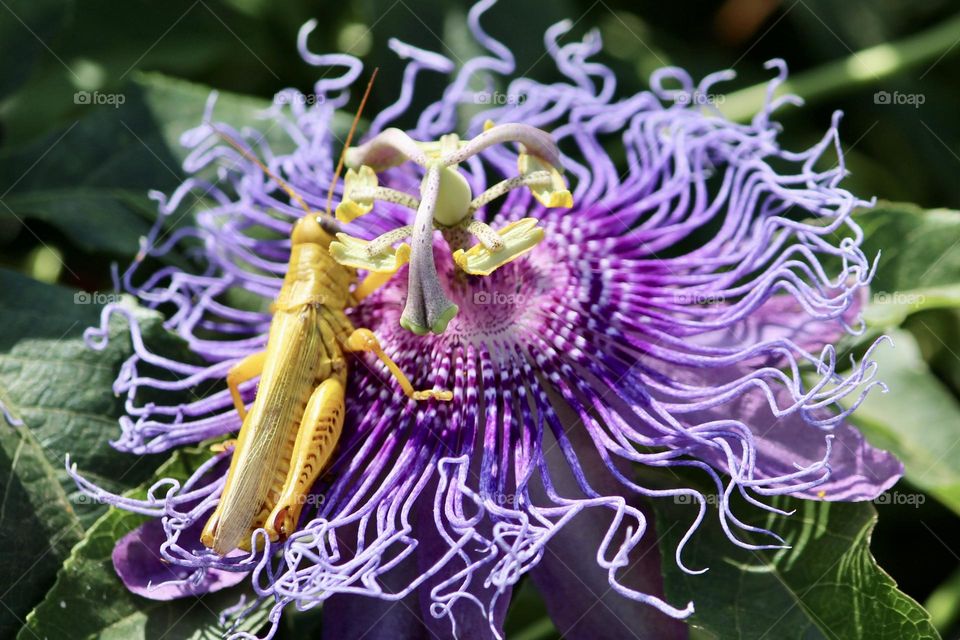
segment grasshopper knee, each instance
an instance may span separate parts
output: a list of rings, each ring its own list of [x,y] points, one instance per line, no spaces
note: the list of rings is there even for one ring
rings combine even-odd
[[[271,540],[277,540],[282,541],[289,537],[296,529],[297,522],[299,518],[301,510],[300,505],[294,504],[281,504],[276,506],[269,517],[265,528]]]
[[[347,340],[347,348],[351,351],[371,351],[379,348],[379,343],[373,332],[368,329],[362,328],[354,330]]]

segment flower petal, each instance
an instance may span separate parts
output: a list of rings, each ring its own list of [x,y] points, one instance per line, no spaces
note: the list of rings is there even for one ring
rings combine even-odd
[[[160,557],[160,545],[168,540],[161,519],[152,519],[119,540],[112,554],[114,568],[126,587],[131,591],[146,598],[163,601],[212,592],[238,584],[247,578],[247,572],[233,572],[213,568],[207,569],[199,580],[192,580],[190,569],[167,562]],[[196,540],[196,547],[200,549],[199,534],[203,524],[202,520],[181,533],[181,540]]]
[[[609,571],[600,566],[597,556],[605,546],[605,538],[619,513],[604,507],[588,507],[570,520],[549,542],[541,560],[529,573],[544,600],[550,617],[563,637],[572,640],[615,640],[640,637],[661,640],[681,640],[687,638],[687,625],[643,602],[626,597],[612,586]],[[664,595],[661,562],[653,520],[647,510],[640,505],[639,510],[646,519],[646,527],[639,544],[631,550],[626,568],[615,572],[619,586],[662,599]],[[613,478],[599,455],[585,427],[571,410],[558,400],[555,404],[570,442],[577,451],[583,477],[592,489],[605,496],[626,496],[631,493]],[[552,482],[559,493],[565,496],[583,495],[575,474],[571,472],[555,439],[547,436],[544,442],[544,455],[548,462]],[[628,501],[637,505],[641,502],[634,493]]]
[[[754,469],[754,478],[775,478],[795,473],[801,467],[811,467],[825,459],[828,449],[828,437],[832,437],[828,459],[829,477],[815,486],[798,488],[790,494],[796,497],[840,501],[872,500],[895,484],[903,473],[903,464],[888,452],[871,446],[856,428],[845,422],[824,431],[807,423],[799,411],[778,417],[773,412],[765,395],[758,390],[751,390],[728,403],[694,414],[691,419],[701,422],[720,420],[733,415],[749,427],[753,435],[756,459]],[[700,456],[722,467],[726,466],[722,453],[713,449],[699,452]],[[779,406],[789,405],[793,398],[785,388],[772,391]]]
[[[814,318],[806,312],[793,295],[775,295],[768,298],[741,321],[723,329],[711,332],[694,338],[701,346],[721,347],[732,351],[766,343],[770,344],[779,341],[790,341],[798,348],[817,356],[825,345],[835,344],[848,334],[847,326],[855,326],[867,299],[868,292],[865,286],[853,296],[850,305],[837,317],[826,317]]]
[[[386,600],[365,596],[344,594],[331,596],[324,604],[322,639],[327,640],[394,640],[402,638],[412,640],[427,640],[435,637],[428,632],[420,617],[420,606],[415,592],[400,600]]]
[[[549,544],[541,561],[530,573],[545,603],[550,616],[562,636],[570,640],[592,640],[638,638],[655,638],[659,640],[683,639],[687,637],[687,625],[643,603],[625,597],[610,587],[607,571],[599,567],[593,554],[584,552],[599,547],[614,515],[605,508],[591,508],[585,510],[564,526]],[[647,531],[636,549],[627,570],[618,573],[618,580],[629,588],[663,598],[663,590],[657,539],[650,520]]]

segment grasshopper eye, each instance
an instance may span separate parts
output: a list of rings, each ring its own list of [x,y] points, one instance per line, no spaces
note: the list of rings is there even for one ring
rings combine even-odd
[[[291,240],[292,244],[313,244],[328,245],[331,239],[330,235],[322,228],[316,215],[306,215],[297,221],[291,234]]]

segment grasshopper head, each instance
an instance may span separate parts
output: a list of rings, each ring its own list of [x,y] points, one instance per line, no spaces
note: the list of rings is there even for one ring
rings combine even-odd
[[[295,224],[291,236],[291,241],[293,245],[302,244],[317,244],[326,247],[331,242],[332,238],[322,227],[319,221],[319,217],[314,214],[309,214],[299,219]]]

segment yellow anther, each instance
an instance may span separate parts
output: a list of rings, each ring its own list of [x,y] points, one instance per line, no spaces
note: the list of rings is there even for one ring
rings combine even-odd
[[[540,203],[549,208],[569,208],[573,206],[572,196],[567,188],[562,176],[556,167],[542,160],[536,156],[525,153],[521,153],[518,158],[518,169],[521,175],[527,175],[540,171],[547,171],[550,175],[550,184],[541,184],[530,185],[531,193]]]
[[[221,453],[226,451],[235,449],[237,441],[236,439],[228,439],[223,441],[214,443],[209,446],[209,450],[214,453]]]
[[[491,251],[480,242],[466,251],[460,249],[454,253],[454,261],[465,272],[474,275],[488,275],[501,266],[514,260],[531,250],[544,238],[544,232],[542,228],[536,226],[538,221],[534,218],[525,218],[510,224],[497,232],[503,244],[497,251]]]
[[[334,260],[342,265],[378,273],[394,273],[409,261],[410,253],[410,246],[404,242],[395,248],[389,247],[385,252],[373,253],[367,249],[370,242],[350,236],[344,233],[339,233],[336,240],[330,244],[329,251]]]
[[[372,189],[378,186],[378,179],[376,174],[370,166],[362,165],[358,171],[349,168],[344,179],[344,194],[342,200],[336,209],[336,217],[339,221],[347,223],[370,212],[373,207],[373,198],[359,195],[357,190],[364,189]]]

